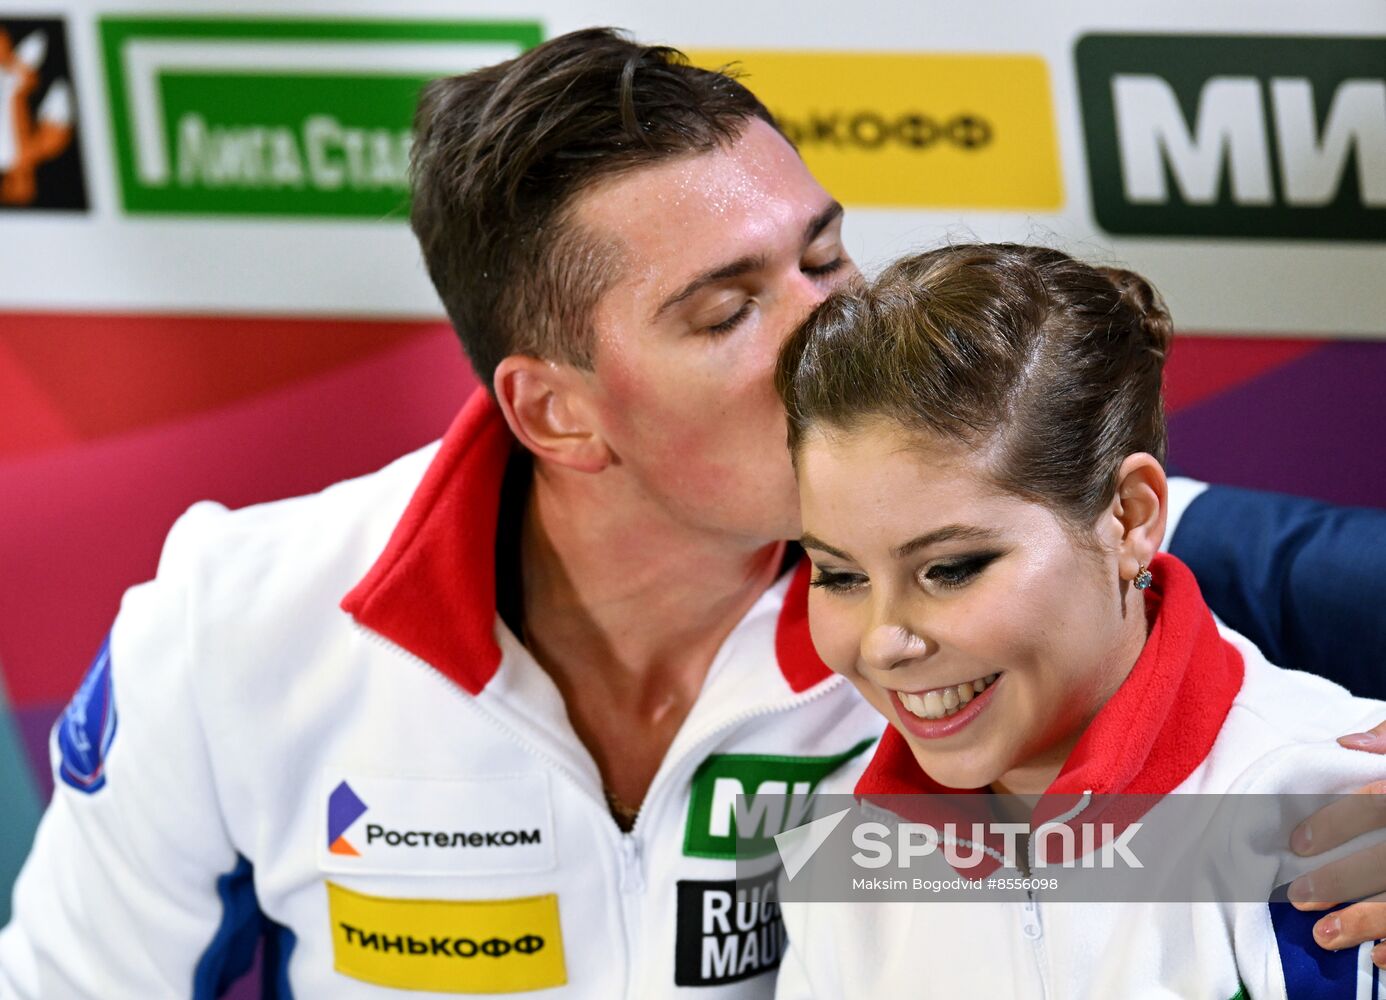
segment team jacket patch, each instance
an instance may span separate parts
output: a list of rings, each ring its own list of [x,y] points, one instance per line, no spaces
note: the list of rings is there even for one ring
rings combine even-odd
[[[833,756],[794,756],[759,754],[709,754],[693,776],[684,845],[684,855],[718,859],[752,858],[774,853],[774,835],[800,825],[808,814],[815,789],[823,779],[868,749],[876,740],[870,737]],[[740,832],[736,826],[735,805],[738,796],[745,797],[745,813]]]
[[[80,792],[91,794],[105,786],[105,760],[115,734],[117,720],[111,681],[110,639],[108,635],[78,689],[57,723],[57,740],[60,756],[58,775],[63,782]]]
[[[557,863],[547,774],[534,772],[482,778],[409,778],[351,773],[349,768],[328,767],[323,780],[323,819],[316,848],[322,871],[358,874],[489,875],[550,871]]]
[[[365,895],[328,882],[327,887],[335,971],[351,978],[390,988],[465,994],[490,994],[546,989],[567,983],[557,895],[479,901],[398,899]]]
[[[758,880],[678,881],[677,888],[675,979],[676,986],[715,986],[739,981],[779,968],[785,947],[786,937],[775,892],[776,871]]]

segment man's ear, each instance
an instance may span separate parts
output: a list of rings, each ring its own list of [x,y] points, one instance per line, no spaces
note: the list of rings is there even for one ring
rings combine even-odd
[[[1134,580],[1142,566],[1149,566],[1158,552],[1164,536],[1168,510],[1168,484],[1163,468],[1151,454],[1142,452],[1130,455],[1123,461],[1117,473],[1116,490],[1111,505],[1103,518],[1105,536],[1116,550],[1120,575],[1123,580]]]
[[[509,355],[496,368],[493,383],[495,395],[511,431],[524,447],[546,462],[584,472],[599,472],[612,463],[613,456],[601,434],[579,372],[570,366],[521,355]]]

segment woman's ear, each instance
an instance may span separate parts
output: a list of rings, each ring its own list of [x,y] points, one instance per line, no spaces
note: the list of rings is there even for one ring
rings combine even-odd
[[[599,424],[594,418],[580,374],[570,366],[521,355],[509,355],[497,367],[493,383],[495,395],[511,431],[524,447],[546,462],[584,472],[598,472],[610,465],[614,457],[601,434]]]
[[[1134,580],[1142,566],[1148,566],[1160,549],[1165,532],[1168,504],[1168,484],[1162,465],[1150,453],[1129,454],[1118,469],[1115,495],[1105,521],[1110,530],[1109,538],[1117,552],[1119,570],[1122,580]]]

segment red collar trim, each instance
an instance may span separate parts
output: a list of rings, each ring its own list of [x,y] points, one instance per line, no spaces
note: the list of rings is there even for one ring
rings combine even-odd
[[[498,405],[484,388],[476,390],[453,422],[382,553],[363,579],[343,599],[340,606],[362,624],[424,660],[473,695],[479,694],[498,670],[502,654],[494,635],[496,608],[495,575],[495,541],[501,485],[513,441]]]
[[[1239,651],[1223,640],[1190,570],[1175,557],[1161,554],[1150,566],[1155,582],[1146,599],[1157,603],[1156,618],[1145,647],[1127,679],[1091,722],[1046,795],[1106,794],[1161,795],[1171,792],[1207,757],[1243,682],[1244,666]],[[863,795],[963,793],[937,783],[921,770],[904,738],[890,726],[855,790]]]
[[[831,675],[831,670],[820,658],[811,640],[808,622],[808,598],[811,563],[803,557],[793,573],[777,623],[775,643],[776,656],[783,674],[792,691],[800,693],[813,687]]]
[[[496,613],[495,544],[501,486],[514,442],[499,407],[485,389],[477,389],[454,421],[385,547],[365,577],[343,599],[340,606],[361,624],[429,663],[469,693],[479,694],[500,668],[501,651],[494,634]],[[805,691],[831,675],[813,648],[807,625],[808,561],[804,560],[795,570],[777,624],[774,649],[781,672],[794,693]]]

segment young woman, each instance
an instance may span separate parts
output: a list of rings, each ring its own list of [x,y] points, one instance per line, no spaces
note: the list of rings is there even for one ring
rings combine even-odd
[[[1371,761],[1332,742],[1347,726],[1372,724],[1383,708],[1318,678],[1269,665],[1247,641],[1217,626],[1186,566],[1160,551],[1167,510],[1161,377],[1172,325],[1152,287],[1133,273],[1088,266],[1054,250],[1014,245],[966,245],[919,254],[826,301],[784,347],[778,375],[800,487],[805,548],[814,566],[809,611],[814,642],[826,663],[851,681],[891,724],[856,791],[867,794],[977,790],[1024,794],[1349,791],[1371,779]],[[1282,904],[1111,904],[1046,902],[1042,894],[1013,903],[785,905],[792,950],[781,971],[780,997],[1193,997],[1376,996],[1369,950],[1321,953],[1308,936],[1314,917]]]

